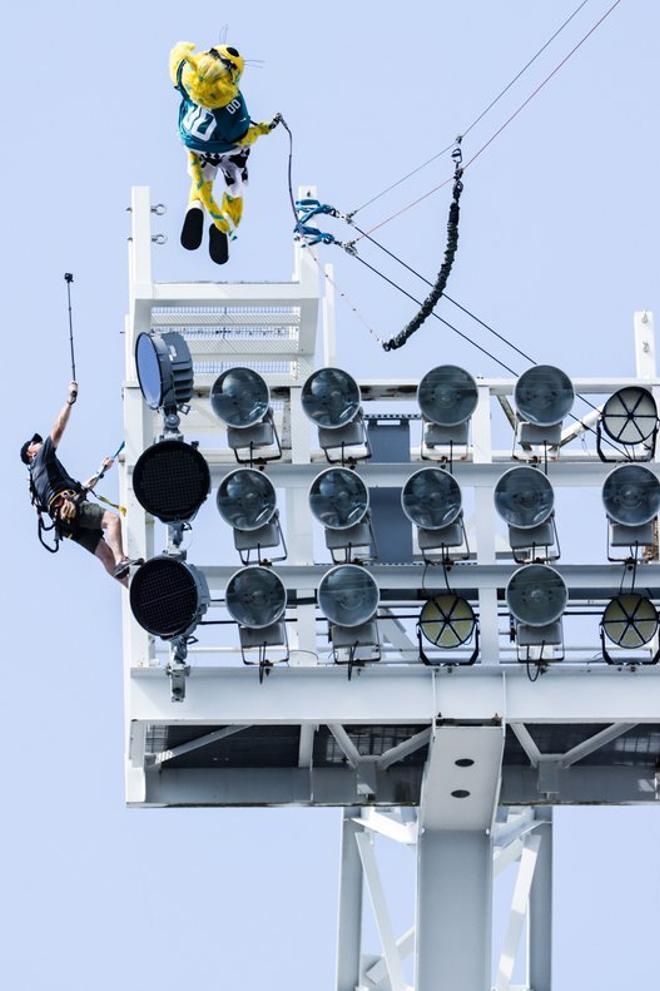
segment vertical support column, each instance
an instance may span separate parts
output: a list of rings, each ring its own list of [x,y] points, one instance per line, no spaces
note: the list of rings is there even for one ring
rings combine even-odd
[[[475,491],[475,527],[477,560],[479,564],[494,564],[496,559],[495,548],[495,513],[491,488],[487,486],[478,486]],[[479,611],[482,663],[495,664],[499,662],[498,622],[497,613],[497,590],[479,589]],[[474,463],[492,463],[491,399],[489,386],[478,383],[478,404],[472,419],[473,445]]]
[[[543,823],[534,831],[540,836],[540,846],[530,894],[528,936],[528,985],[535,991],[552,991],[552,913],[553,901],[552,884],[553,862],[553,827],[552,808],[538,808],[535,813],[535,818]]]
[[[306,565],[314,562],[312,520],[307,500],[307,493],[304,487],[292,485],[287,488],[286,495],[288,555],[290,563]],[[291,456],[293,464],[308,464],[311,459],[310,430],[309,424],[303,412],[300,395],[302,390],[300,386],[292,386],[290,390]],[[296,607],[296,623],[293,628],[293,647],[305,653],[293,658],[293,663],[308,664],[316,662],[316,637],[315,606],[311,604]],[[313,598],[316,589],[296,589],[300,597]]]
[[[352,819],[359,815],[359,809],[350,807],[343,810],[341,841],[337,940],[336,991],[355,991],[360,982],[363,893],[363,876],[357,841],[357,835],[363,832],[362,827]]]
[[[492,842],[486,831],[448,830],[425,828],[418,839],[416,962],[416,991],[438,991],[442,989],[466,991],[489,991],[490,982],[492,874]]]
[[[328,263],[324,267],[325,281],[322,304],[322,341],[324,366],[333,367],[336,362],[335,304],[335,291],[333,278],[334,270],[332,265]]]

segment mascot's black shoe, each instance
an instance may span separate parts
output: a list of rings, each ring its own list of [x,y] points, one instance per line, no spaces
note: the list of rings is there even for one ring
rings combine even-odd
[[[201,208],[195,206],[188,209],[185,218],[181,233],[180,240],[182,246],[188,250],[194,250],[200,247],[203,238],[204,212]]]
[[[228,246],[228,237],[213,224],[209,230],[209,253],[212,260],[217,264],[222,265],[226,263],[229,257]]]

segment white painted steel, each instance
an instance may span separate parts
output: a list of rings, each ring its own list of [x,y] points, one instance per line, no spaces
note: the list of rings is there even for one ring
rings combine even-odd
[[[549,806],[535,809],[535,817],[540,845],[530,893],[527,940],[527,982],[534,991],[552,991],[553,892],[552,874],[553,870],[553,811]]]
[[[535,870],[541,839],[538,834],[527,835],[523,843],[517,877],[514,888],[507,927],[499,960],[496,983],[496,991],[511,991],[511,981],[527,913],[529,897]]]

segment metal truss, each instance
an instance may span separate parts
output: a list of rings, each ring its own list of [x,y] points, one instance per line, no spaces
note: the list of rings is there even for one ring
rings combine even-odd
[[[148,558],[161,549],[157,528],[137,502],[131,485],[134,463],[159,432],[159,420],[142,402],[133,361],[134,342],[139,332],[176,327],[187,339],[195,365],[195,396],[184,425],[186,436],[201,442],[215,486],[233,461],[208,401],[210,386],[223,368],[245,363],[258,369],[268,381],[283,457],[267,469],[273,484],[283,492],[289,559],[277,569],[289,593],[290,661],[263,680],[241,664],[238,637],[190,645],[186,700],[173,705],[163,649],[137,625],[123,596],[127,803],[136,807],[333,806],[343,807],[336,991],[407,991],[411,980],[416,991],[552,991],[552,806],[577,803],[628,804],[657,802],[660,723],[656,667],[624,663],[617,651],[608,665],[598,642],[566,638],[566,661],[553,664],[533,684],[516,660],[502,593],[515,567],[509,548],[497,539],[492,489],[512,455],[493,446],[492,412],[512,418],[513,379],[480,378],[469,452],[451,466],[459,483],[474,492],[474,511],[467,523],[471,558],[451,568],[451,589],[473,601],[480,625],[479,658],[472,668],[461,666],[470,652],[457,650],[453,666],[422,665],[408,614],[445,585],[441,569],[425,568],[419,554],[408,563],[370,565],[381,592],[382,662],[356,669],[351,680],[329,658],[327,630],[314,604],[319,580],[329,565],[316,562],[307,490],[323,462],[299,403],[303,383],[318,364],[335,365],[333,272],[300,243],[295,246],[293,279],[278,283],[160,283],[152,277],[150,192],[139,186],[131,192],[130,303],[125,329],[126,369],[124,392],[125,451],[121,464],[121,501],[127,508],[124,537],[129,556]],[[547,463],[548,478],[556,487],[600,488],[609,469],[585,441],[598,415],[594,410],[562,432],[559,457]],[[378,842],[402,842],[416,854],[416,918],[402,935],[394,932],[377,857]],[[646,385],[660,399],[652,315],[642,311],[634,316],[636,378],[575,378],[574,388],[595,403],[625,385]],[[622,587],[622,567],[611,563],[560,564],[572,609],[598,611]],[[493,881],[514,866],[517,871],[508,923],[495,974],[490,973]],[[422,462],[418,439],[411,442],[408,462],[361,462],[359,472],[371,490],[396,490]],[[418,379],[358,377],[363,401],[392,409],[413,399]],[[213,596],[209,616],[221,615],[224,587],[237,565],[214,557],[203,545],[196,550]],[[262,748],[280,733],[288,738],[281,761],[232,762],[232,752],[251,734]],[[638,567],[639,584],[652,599],[660,599],[658,548],[653,546]],[[381,947],[376,955],[362,949],[362,921],[368,896]],[[526,974],[523,986],[512,983],[523,954]],[[657,456],[647,463],[658,474]]]

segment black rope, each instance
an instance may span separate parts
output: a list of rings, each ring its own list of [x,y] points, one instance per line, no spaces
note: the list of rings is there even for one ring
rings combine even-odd
[[[463,190],[460,147],[460,142],[454,153],[456,167],[447,227],[447,241],[443,263],[429,294],[423,302],[414,318],[405,326],[403,330],[382,345],[385,351],[395,350],[405,345],[408,340],[423,324],[433,312],[445,289],[454,261],[458,245],[459,233],[458,228],[460,217],[459,201]]]

